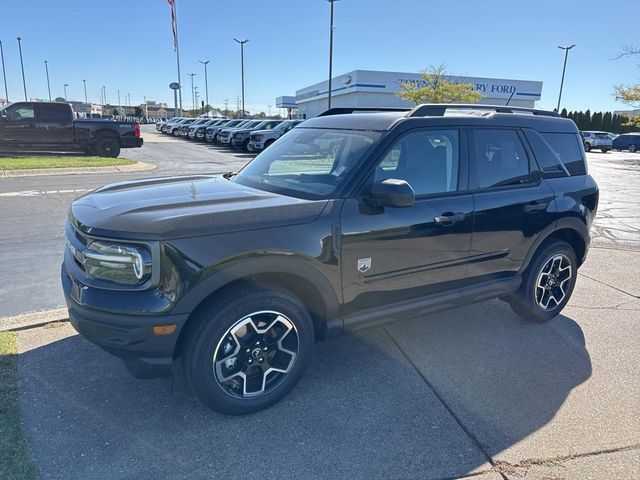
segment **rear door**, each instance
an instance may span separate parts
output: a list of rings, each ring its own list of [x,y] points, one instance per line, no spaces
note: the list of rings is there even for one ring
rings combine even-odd
[[[36,127],[34,105],[17,103],[8,107],[3,112],[7,116],[0,121],[0,143],[7,146],[21,144],[36,144],[41,142]]]
[[[379,161],[365,190],[364,195],[372,183],[391,178],[406,180],[414,189],[416,200],[413,206],[404,208],[372,207],[366,203],[366,198],[346,199],[341,215],[342,243],[342,272],[345,315],[398,302],[415,300],[431,294],[455,289],[457,284],[465,278],[470,249],[473,219],[473,199],[467,188],[467,151],[464,132],[456,129],[416,129],[403,134],[396,140]]]
[[[64,104],[48,103],[50,104],[36,104],[35,112],[36,118],[36,124],[40,138],[42,143],[56,145],[66,145],[74,143],[74,131],[72,115],[68,105]]]
[[[544,182],[531,153],[525,145],[523,134],[516,129],[474,128],[470,130],[470,185],[474,190],[475,215],[471,250],[474,260],[469,266],[467,274],[470,280],[486,277],[502,277],[516,274],[538,234],[556,221],[554,194],[550,187]]]

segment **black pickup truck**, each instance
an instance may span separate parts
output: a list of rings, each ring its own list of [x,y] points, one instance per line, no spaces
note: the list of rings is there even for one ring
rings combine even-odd
[[[132,148],[141,147],[143,143],[139,125],[131,122],[118,122],[102,120],[75,120],[75,115],[70,105],[65,103],[35,102],[17,102],[0,109],[0,150],[21,151],[65,151],[80,150],[86,153],[103,157],[118,157],[121,148]]]

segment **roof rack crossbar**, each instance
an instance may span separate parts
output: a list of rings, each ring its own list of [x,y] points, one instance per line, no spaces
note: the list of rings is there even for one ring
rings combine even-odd
[[[459,110],[479,110],[492,111],[496,113],[530,113],[534,115],[558,117],[558,113],[553,111],[541,110],[523,107],[506,106],[496,105],[466,104],[423,104],[415,107],[407,116],[410,117],[437,116],[444,116],[448,109]]]
[[[382,107],[378,108],[374,107],[335,107],[337,108],[332,108],[318,115],[318,117],[335,115],[344,114],[361,113],[382,112],[408,112],[411,110],[407,108],[394,108]]]

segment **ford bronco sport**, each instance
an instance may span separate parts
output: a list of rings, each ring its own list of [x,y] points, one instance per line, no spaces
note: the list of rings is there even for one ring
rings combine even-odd
[[[590,243],[589,231],[596,213],[599,189],[588,173],[581,139],[575,124],[550,112],[509,107],[470,105],[421,105],[410,111],[360,112],[337,108],[308,121],[281,138],[237,173],[153,179],[107,185],[72,202],[66,232],[68,240],[61,275],[72,324],[83,336],[124,360],[130,371],[140,377],[164,374],[179,357],[191,387],[205,404],[222,413],[241,414],[268,407],[292,389],[309,363],[314,342],[347,331],[492,298],[504,299],[523,319],[539,323],[555,317],[568,302]]]

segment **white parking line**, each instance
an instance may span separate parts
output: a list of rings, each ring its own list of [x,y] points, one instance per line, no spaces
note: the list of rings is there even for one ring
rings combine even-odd
[[[33,190],[12,192],[8,192],[0,193],[0,197],[32,197],[42,195],[49,195],[73,193],[81,193],[86,192],[91,190],[89,189],[67,189],[63,190],[53,190],[41,191]]]

